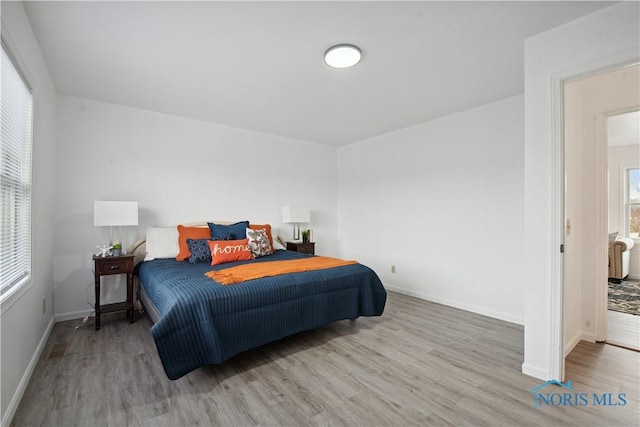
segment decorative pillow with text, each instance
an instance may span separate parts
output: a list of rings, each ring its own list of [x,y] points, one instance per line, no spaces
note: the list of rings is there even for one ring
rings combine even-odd
[[[242,240],[236,240],[220,241],[212,240],[208,242],[210,249],[212,260],[211,265],[217,265],[235,261],[248,260],[252,260],[253,256],[249,244],[249,239],[244,239]]]

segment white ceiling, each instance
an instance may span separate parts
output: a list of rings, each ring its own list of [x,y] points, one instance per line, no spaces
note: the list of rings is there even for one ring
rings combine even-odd
[[[608,117],[607,122],[607,134],[608,144],[610,147],[640,144],[640,111],[636,111]]]
[[[88,98],[314,142],[338,146],[433,119],[523,92],[523,45],[524,39],[612,4],[605,2],[266,2],[62,2],[25,2],[25,8],[59,93]],[[363,50],[362,62],[352,69],[331,69],[323,63],[323,54],[332,44],[354,43]]]

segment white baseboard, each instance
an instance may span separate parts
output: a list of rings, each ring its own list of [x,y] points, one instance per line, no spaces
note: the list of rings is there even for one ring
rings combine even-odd
[[[390,285],[384,284],[384,286],[387,290],[411,296],[425,300],[445,305],[471,312],[483,315],[516,324],[520,325],[524,325],[524,318],[474,305],[426,294],[421,292],[417,292],[412,290],[408,290]]]
[[[522,365],[522,373],[529,376],[545,381],[552,379],[548,370],[535,366],[529,364],[525,362]]]
[[[577,333],[573,338],[568,341],[564,348],[564,357],[566,358],[568,355],[582,339],[582,335],[581,333]]]
[[[592,343],[596,343],[595,333],[586,333],[582,331],[576,334],[572,339],[568,341],[564,348],[564,357],[566,358],[569,354],[575,347],[580,341],[584,341]]]
[[[55,317],[52,317],[38,345],[16,390],[6,410],[1,422],[1,427],[8,427],[13,419],[14,415],[22,398],[35,368],[53,328],[55,321]]]
[[[580,340],[587,341],[585,342],[595,343],[596,341],[596,337],[595,333],[586,333],[582,332]]]
[[[54,314],[56,322],[60,322],[70,320],[81,319],[88,315],[92,315],[96,312],[92,309],[86,309],[88,310],[83,310],[71,312],[62,313],[58,313]]]
[[[629,273],[628,278],[636,280],[640,280],[640,274],[630,274]]]

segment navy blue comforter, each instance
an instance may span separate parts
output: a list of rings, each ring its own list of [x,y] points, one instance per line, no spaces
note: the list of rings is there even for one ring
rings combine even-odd
[[[140,282],[161,317],[151,329],[165,372],[170,379],[177,379],[195,369],[208,364],[221,363],[236,354],[298,332],[315,328],[341,319],[354,319],[360,316],[378,316],[382,314],[386,300],[386,292],[378,276],[368,267],[358,264],[308,272],[288,274],[224,286],[204,276],[204,272],[222,269],[249,262],[265,262],[310,256],[289,251],[278,251],[274,254],[251,261],[235,262],[213,267],[207,263],[199,264],[163,259],[143,262],[139,269]]]

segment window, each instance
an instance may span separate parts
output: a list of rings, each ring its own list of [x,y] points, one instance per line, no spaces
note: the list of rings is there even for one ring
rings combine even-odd
[[[640,238],[640,168],[630,168],[626,170],[625,212],[625,220],[627,236],[634,238]]]
[[[33,112],[31,91],[2,42],[0,69],[1,82],[0,109],[1,142],[0,150],[0,300],[4,300],[12,289],[19,289],[30,282],[31,278],[31,160]]]

